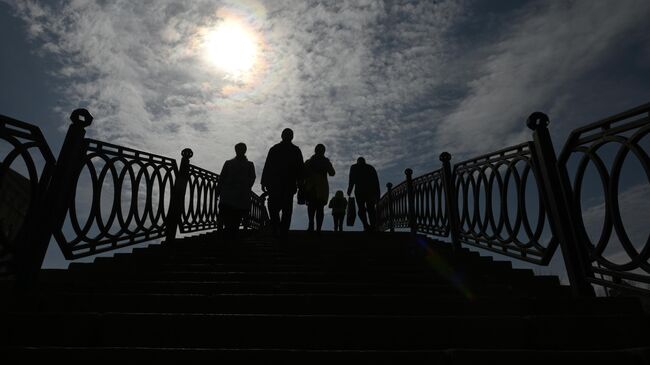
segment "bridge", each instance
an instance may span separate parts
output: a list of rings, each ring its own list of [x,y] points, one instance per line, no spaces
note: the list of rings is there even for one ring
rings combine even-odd
[[[5,356],[70,358],[144,356],[150,359],[297,362],[349,359],[379,363],[426,360],[457,364],[479,362],[543,362],[572,359],[597,363],[648,363],[650,359],[648,300],[650,293],[650,244],[634,241],[621,216],[620,190],[625,161],[636,158],[648,178],[650,163],[643,140],[650,130],[650,103],[575,129],[556,155],[546,114],[535,112],[527,119],[531,141],[456,163],[448,152],[438,155],[440,168],[418,176],[406,168],[404,181],[388,186],[378,205],[379,233],[327,233],[317,236],[295,231],[284,241],[271,241],[266,231],[269,221],[264,198],[252,192],[250,211],[241,228],[246,238],[236,247],[223,244],[216,188],[220,175],[190,163],[194,152],[185,148],[178,160],[85,137],[94,117],[86,109],[75,110],[63,145],[56,159],[38,126],[0,115],[0,137],[9,147],[0,168],[4,207],[19,205],[22,209],[3,208],[0,241],[0,272],[3,276],[0,309],[0,352]],[[584,180],[589,167],[597,172],[604,196],[604,222],[596,239],[588,233],[581,196],[592,181]],[[41,269],[50,240],[56,242],[67,261],[140,245],[131,252],[96,258],[92,263],[72,262],[67,270]],[[562,285],[557,276],[535,276],[531,269],[514,269],[512,263],[521,262],[544,267],[560,254],[570,283]],[[88,188],[91,192],[87,215],[76,211]],[[624,260],[614,260],[606,252],[619,244]],[[90,188],[80,184],[80,176],[89,176]],[[489,250],[503,260],[480,255]],[[601,288],[609,296],[596,296],[594,288]]]

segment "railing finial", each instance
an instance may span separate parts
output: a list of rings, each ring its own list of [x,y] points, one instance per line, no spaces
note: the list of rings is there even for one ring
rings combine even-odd
[[[79,124],[83,128],[90,126],[94,118],[88,110],[84,108],[78,108],[73,111],[70,116],[70,120],[71,120],[73,124]]]
[[[547,114],[540,112],[533,112],[528,118],[526,122],[527,125],[531,130],[535,130],[539,127],[543,125],[544,126],[548,126],[550,122],[550,120]]]
[[[393,184],[389,182],[389,183],[386,184],[386,186],[389,190],[392,189],[393,185]]]
[[[413,172],[414,171],[410,168],[406,168],[408,169],[405,169],[404,173],[406,174],[404,175],[411,176],[412,176]]]
[[[184,159],[185,158],[189,159],[193,157],[193,152],[190,148],[186,148],[181,151],[181,155]]]
[[[440,161],[444,162],[449,161],[450,161],[452,157],[451,154],[445,151],[446,152],[442,152],[439,157]]]

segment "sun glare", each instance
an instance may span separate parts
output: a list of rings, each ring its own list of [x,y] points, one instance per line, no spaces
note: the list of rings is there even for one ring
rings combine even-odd
[[[252,31],[247,29],[246,25],[239,21],[235,20],[224,20],[213,29],[206,32],[203,44],[206,60],[222,71],[226,73],[229,78],[238,79],[244,79],[254,66],[257,58],[257,49],[256,38]]]

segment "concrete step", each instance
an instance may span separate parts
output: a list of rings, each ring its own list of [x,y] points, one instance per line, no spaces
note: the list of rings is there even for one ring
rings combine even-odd
[[[593,316],[408,316],[294,315],[164,314],[119,313],[11,313],[0,317],[3,324],[0,340],[10,346],[82,346],[139,347],[272,349],[431,350],[454,348],[466,348],[490,350],[522,349],[541,350],[590,350],[595,348],[606,350],[647,346],[648,318],[627,315]]]
[[[466,298],[440,297],[439,292],[422,295],[303,294],[217,294],[213,295],[187,294],[101,293],[52,292],[35,294],[22,297],[0,297],[0,311],[5,312],[30,311],[37,312],[101,312],[170,313],[291,314],[358,314],[429,315],[574,315],[578,316],[623,313],[630,315],[641,315],[643,312],[639,302],[633,298],[585,298],[581,299],[565,298],[534,299],[526,298],[477,298],[470,300]]]
[[[435,364],[454,365],[474,365],[480,363],[508,365],[512,364],[547,365],[551,363],[583,363],[593,365],[606,365],[617,364],[644,365],[650,363],[650,347],[632,348],[604,351],[600,350],[574,351],[548,350],[488,350],[464,349],[407,351],[365,350],[317,350],[283,349],[234,349],[218,348],[214,349],[194,348],[177,349],[173,348],[129,347],[83,347],[79,348],[65,347],[0,347],[0,356],[8,358],[19,358],[25,362],[40,361],[45,358],[51,361],[86,361],[90,359],[99,359],[112,362],[127,359],[166,363],[206,363],[211,362],[242,363],[327,364],[344,361],[358,363],[386,364],[426,362]]]

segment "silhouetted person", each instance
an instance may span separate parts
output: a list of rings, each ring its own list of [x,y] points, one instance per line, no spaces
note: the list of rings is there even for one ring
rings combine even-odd
[[[243,143],[238,143],[235,147],[236,157],[225,162],[222,168],[217,188],[217,192],[220,196],[220,200],[219,207],[225,229],[226,236],[230,239],[236,239],[238,230],[242,219],[249,214],[251,199],[251,189],[256,178],[254,164],[248,160],[246,156],[247,146]]]
[[[338,190],[333,198],[329,201],[329,208],[331,208],[334,224],[334,231],[339,231],[340,233],[343,229],[343,223],[348,203],[344,196],[343,190]]]
[[[335,171],[329,159],[325,157],[325,146],[319,143],[315,148],[315,154],[305,162],[304,184],[305,198],[307,204],[309,221],[308,231],[314,231],[314,218],[316,218],[316,228],[317,232],[321,232],[324,216],[324,208],[327,204],[329,199],[329,193],[328,176],[335,176]]]
[[[351,166],[349,176],[349,182],[347,194],[350,196],[354,187],[355,196],[358,208],[358,215],[361,220],[366,231],[374,230],[376,226],[376,205],[380,197],[380,193],[379,180],[376,171],[374,167],[366,163],[364,157],[359,157],[356,164]]]
[[[293,138],[293,131],[287,127],[282,133],[282,142],[275,145],[269,150],[264,167],[261,180],[262,190],[268,192],[269,200],[269,213],[274,237],[285,236],[288,232],[290,225],[293,206],[293,197],[297,190],[297,185],[303,174],[303,157],[300,149],[291,142]],[[282,214],[280,219],[280,211]]]

